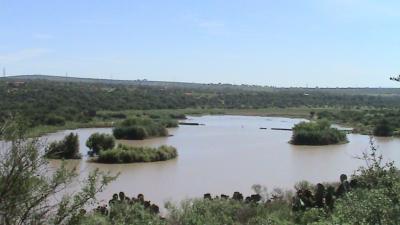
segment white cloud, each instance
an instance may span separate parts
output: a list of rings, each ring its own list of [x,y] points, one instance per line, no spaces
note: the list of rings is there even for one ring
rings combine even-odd
[[[41,48],[30,48],[28,49],[24,49],[13,52],[5,53],[0,53],[0,63],[9,63],[22,61],[30,59],[37,58],[51,52],[49,49]]]

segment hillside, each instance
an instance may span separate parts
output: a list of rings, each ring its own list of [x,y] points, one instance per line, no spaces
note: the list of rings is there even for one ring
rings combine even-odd
[[[276,87],[270,86],[250,85],[242,84],[244,85],[222,84],[211,84],[213,83],[206,84],[182,82],[159,81],[137,80],[124,80],[102,79],[57,76],[43,75],[19,75],[15,76],[2,77],[0,80],[19,81],[17,80],[25,81],[36,80],[55,81],[59,82],[82,83],[100,84],[119,85],[149,86],[169,88],[182,88],[206,90],[239,90],[273,92],[285,91],[309,93],[320,92],[336,94],[370,95],[400,95],[400,88],[370,88],[366,87],[364,88],[348,87],[326,88],[322,88],[314,87],[316,88],[293,87]]]
[[[328,89],[284,88],[273,88],[269,87],[219,84],[204,84],[169,82],[153,81],[126,81],[78,78],[67,78],[48,76],[17,76],[0,79],[0,121],[11,115],[20,115],[27,119],[32,127],[40,125],[61,125],[69,121],[81,123],[91,122],[96,116],[96,112],[106,110],[111,111],[134,110],[171,109],[184,109],[188,108],[197,109],[248,109],[296,107],[350,109],[367,109],[400,108],[399,89],[385,89],[367,88],[363,89],[353,88]]]

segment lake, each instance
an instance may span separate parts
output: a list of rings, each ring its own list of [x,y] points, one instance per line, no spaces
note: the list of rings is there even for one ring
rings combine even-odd
[[[140,146],[145,145],[149,146],[172,145],[178,149],[179,155],[177,159],[163,162],[126,164],[105,164],[91,163],[84,160],[72,160],[68,162],[69,166],[77,166],[82,177],[86,176],[88,172],[97,168],[104,171],[121,172],[119,178],[111,184],[97,198],[108,200],[115,192],[124,191],[129,197],[141,193],[145,194],[145,198],[161,206],[167,201],[172,200],[176,202],[185,198],[202,197],[204,193],[220,194],[225,193],[230,195],[235,191],[239,191],[247,195],[252,193],[251,185],[258,184],[265,186],[271,191],[276,187],[287,189],[292,189],[295,183],[302,180],[307,180],[314,183],[323,182],[338,181],[340,173],[352,174],[364,162],[354,157],[369,149],[369,136],[354,134],[348,134],[349,143],[340,145],[320,146],[295,146],[288,143],[291,137],[292,131],[276,131],[269,128],[290,128],[304,119],[296,119],[273,117],[239,116],[213,116],[189,117],[187,122],[198,122],[205,126],[182,126],[178,128],[168,129],[172,137],[155,138],[139,141],[121,141],[134,145]],[[60,140],[70,132],[78,133],[80,140],[80,150],[83,155],[87,154],[86,140],[93,132],[112,133],[112,128],[93,128],[87,129],[68,130],[50,134],[44,137],[47,141]],[[400,138],[375,138],[376,144],[386,160],[400,160]],[[60,164],[60,160],[52,160],[51,165],[56,167]],[[264,126],[269,129],[259,129]]]

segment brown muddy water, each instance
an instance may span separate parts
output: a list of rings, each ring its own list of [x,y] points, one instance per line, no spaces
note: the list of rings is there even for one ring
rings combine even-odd
[[[351,174],[358,166],[363,165],[362,161],[354,158],[369,149],[369,137],[364,135],[348,134],[349,143],[340,145],[320,146],[294,146],[288,143],[292,133],[288,131],[279,131],[269,130],[273,127],[284,128],[290,128],[295,124],[304,120],[274,117],[236,116],[203,116],[201,117],[189,117],[187,121],[205,124],[204,126],[182,126],[169,130],[171,137],[156,138],[140,141],[122,141],[139,146],[145,145],[149,146],[172,145],[178,149],[179,155],[177,159],[163,162],[126,164],[101,164],[88,162],[84,159],[80,160],[72,160],[68,162],[70,166],[76,166],[80,172],[81,177],[86,176],[88,172],[97,168],[115,173],[120,172],[120,176],[101,193],[97,198],[107,200],[115,193],[123,191],[129,196],[135,196],[139,193],[143,193],[147,199],[161,206],[167,201],[177,202],[186,198],[202,197],[204,193],[220,194],[222,193],[231,194],[235,191],[239,191],[245,194],[252,194],[251,186],[255,184],[266,186],[270,190],[276,187],[287,189],[292,189],[295,183],[302,180],[307,180],[314,183],[336,181],[341,173]],[[80,140],[80,150],[83,155],[87,154],[86,140],[94,132],[111,133],[111,128],[86,129],[68,130],[51,134],[44,137],[47,141],[59,140],[70,132],[78,133]],[[375,138],[376,144],[386,160],[395,160],[397,167],[400,157],[400,138]],[[57,167],[61,161],[53,160],[50,164]],[[266,126],[267,130],[258,128]]]

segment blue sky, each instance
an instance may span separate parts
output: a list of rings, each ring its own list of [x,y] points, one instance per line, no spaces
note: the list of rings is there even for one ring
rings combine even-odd
[[[302,1],[250,0],[185,0],[179,1],[169,0],[115,0],[111,1],[71,0],[0,0],[0,67],[6,67],[8,74],[48,74],[98,78],[139,79],[215,83],[251,84],[281,86],[338,87],[356,86],[385,87],[400,85],[387,80],[389,76],[400,74],[400,1],[342,0],[306,0]]]

